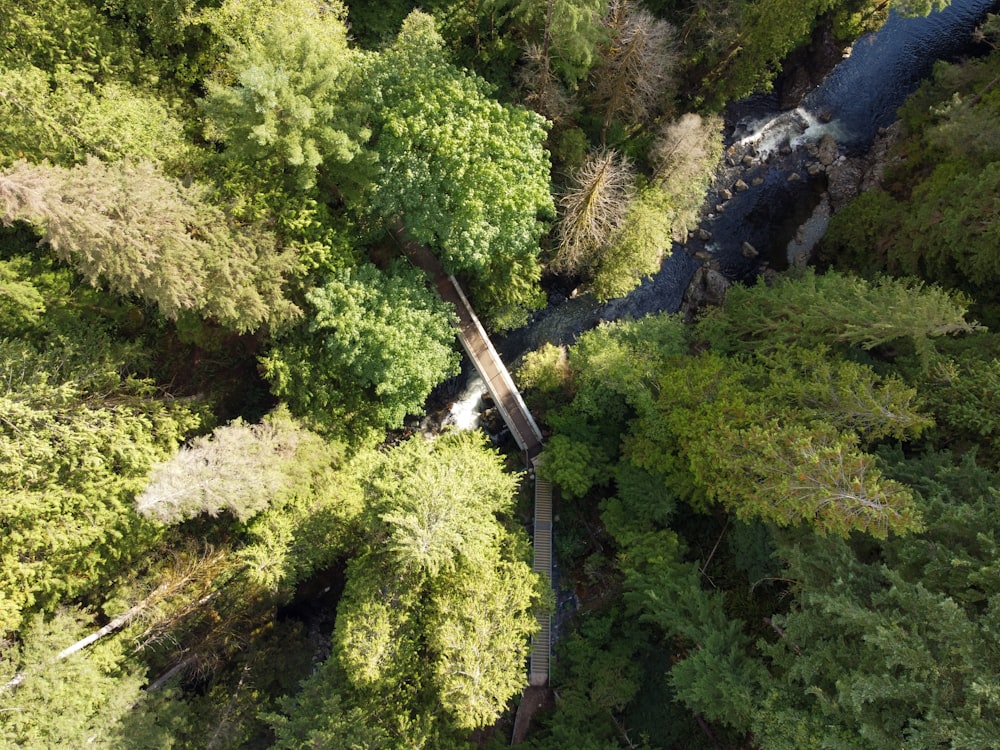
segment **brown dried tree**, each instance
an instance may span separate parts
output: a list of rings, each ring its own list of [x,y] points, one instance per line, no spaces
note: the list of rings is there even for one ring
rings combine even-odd
[[[612,0],[605,21],[610,42],[604,47],[602,57],[592,74],[594,89],[591,98],[595,107],[604,113],[603,134],[616,119],[629,124],[642,124],[661,105],[673,81],[673,74],[678,62],[676,29],[667,22],[656,18],[648,11],[637,9],[627,0]]]
[[[635,173],[630,161],[613,149],[602,149],[591,153],[573,177],[570,185],[559,200],[559,217],[556,228],[558,245],[551,267],[556,271],[572,273],[585,272],[597,262],[601,250],[606,247],[626,217],[634,193]]]

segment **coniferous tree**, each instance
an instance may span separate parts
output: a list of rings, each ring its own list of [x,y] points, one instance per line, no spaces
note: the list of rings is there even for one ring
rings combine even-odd
[[[557,225],[558,247],[552,265],[554,269],[570,273],[586,272],[598,262],[602,253],[623,224],[628,213],[634,190],[635,174],[628,160],[613,149],[594,151],[574,175],[572,183],[559,199],[560,213]]]
[[[71,169],[19,162],[0,175],[0,221],[6,226],[17,220],[29,222],[58,257],[68,262],[92,284],[103,283],[117,293],[137,296],[157,306],[166,317],[175,318],[185,310],[194,310],[240,332],[256,329],[267,321],[280,322],[294,316],[296,309],[283,295],[284,276],[293,266],[293,258],[278,252],[274,237],[265,231],[230,226],[222,210],[207,201],[205,189],[196,185],[189,187],[163,175],[157,167],[145,162],[108,164],[91,159]]]
[[[210,123],[209,136],[225,142],[228,157],[248,164],[273,163],[278,170],[288,172],[293,186],[304,190],[314,187],[318,171],[324,164],[340,173],[361,154],[361,144],[369,135],[352,124],[347,87],[354,70],[356,53],[348,47],[343,7],[338,3],[321,3],[310,0],[285,0],[266,10],[260,18],[242,18],[253,25],[237,29],[244,38],[234,39],[226,61],[227,74],[208,82],[208,95],[201,103]],[[240,17],[243,12],[238,6],[230,11]],[[227,26],[224,17],[215,24]],[[334,175],[333,185],[344,176]]]

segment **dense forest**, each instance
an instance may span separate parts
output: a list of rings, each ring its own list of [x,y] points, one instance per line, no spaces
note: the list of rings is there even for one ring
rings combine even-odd
[[[1000,385],[998,197],[1000,193],[1000,27],[991,16],[970,59],[942,63],[904,106],[882,180],[835,214],[812,267],[732,287],[720,307],[604,324],[567,345],[549,344],[525,355],[516,376],[547,437],[541,471],[557,485],[560,592],[531,571],[530,500],[519,456],[476,431],[446,431],[431,439],[413,426],[435,388],[461,371],[452,312],[402,252],[404,242],[425,245],[462,284],[490,331],[516,330],[546,305],[553,284],[609,301],[632,291],[695,223],[724,150],[723,105],[775,85],[786,60],[821,36],[845,47],[887,19],[884,0],[427,0],[171,0],[0,1],[0,748],[455,748],[507,746],[537,612],[555,611],[561,624],[550,703],[535,719],[524,745],[541,749],[996,748],[1000,734],[1000,592],[998,581]],[[921,15],[948,3],[939,0],[894,0],[895,11]]]

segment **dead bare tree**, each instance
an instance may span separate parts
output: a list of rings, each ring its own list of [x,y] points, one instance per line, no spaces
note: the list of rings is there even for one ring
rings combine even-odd
[[[604,48],[602,58],[592,74],[594,88],[591,98],[594,105],[604,113],[602,137],[606,137],[606,132],[613,120],[619,119],[629,124],[642,124],[661,105],[673,80],[673,74],[678,62],[676,30],[671,24],[655,17],[647,11],[635,8],[628,0],[612,0],[605,22],[610,41]]]
[[[601,249],[607,245],[624,220],[634,195],[635,173],[629,160],[612,149],[601,149],[590,154],[574,176],[569,187],[559,200],[560,216],[557,225],[558,248],[551,266],[554,270],[572,273],[582,272],[593,266]]]

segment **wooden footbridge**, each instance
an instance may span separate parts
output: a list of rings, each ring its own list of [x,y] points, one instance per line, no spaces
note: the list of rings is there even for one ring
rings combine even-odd
[[[407,241],[397,235],[396,239],[409,259],[427,273],[441,298],[454,305],[458,318],[458,338],[488,390],[524,457],[526,465],[534,475],[535,485],[534,528],[534,570],[552,584],[552,495],[550,482],[536,475],[534,470],[543,442],[541,432],[525,404],[510,375],[456,279],[447,273],[434,255],[426,248]],[[551,614],[539,614],[539,632],[533,637],[529,674],[530,686],[548,685],[551,648]]]

